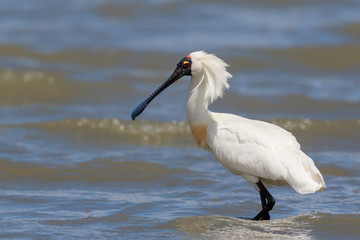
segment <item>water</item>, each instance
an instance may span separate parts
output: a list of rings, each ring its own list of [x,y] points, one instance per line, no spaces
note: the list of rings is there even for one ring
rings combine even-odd
[[[76,1],[0,1],[0,237],[11,239],[313,239],[358,239],[360,219],[360,60],[360,1],[221,1],[122,1],[100,0]],[[301,195],[288,188],[269,188],[277,201],[269,222],[254,222],[239,218],[253,217],[261,208],[258,193],[240,177],[232,175],[217,162],[211,154],[197,148],[186,121],[185,106],[189,79],[183,78],[155,99],[135,123],[130,118],[131,111],[167,78],[181,58],[196,50],[206,50],[228,61],[233,78],[223,100],[216,101],[211,107],[213,111],[233,113],[274,123],[293,132],[305,151],[313,158],[324,176],[327,187],[323,193]]]

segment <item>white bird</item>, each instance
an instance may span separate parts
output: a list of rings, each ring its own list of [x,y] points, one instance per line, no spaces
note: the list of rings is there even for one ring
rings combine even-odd
[[[227,64],[216,56],[202,51],[197,51],[190,54],[181,60],[168,80],[164,83],[133,111],[132,116],[133,121],[158,94],[184,75],[190,75],[191,79],[186,110],[189,124],[193,135],[198,145],[214,154],[217,160],[234,174],[241,176],[251,183],[260,194],[262,209],[252,220],[270,220],[269,212],[274,207],[275,200],[264,186],[277,185],[289,185],[297,192],[303,194],[321,191],[325,188],[324,180],[320,172],[316,167],[312,159],[300,150],[300,145],[291,133],[271,123],[249,119],[230,114],[210,112],[207,107],[218,98],[223,96],[224,90],[230,87],[227,82],[232,76],[226,70]]]

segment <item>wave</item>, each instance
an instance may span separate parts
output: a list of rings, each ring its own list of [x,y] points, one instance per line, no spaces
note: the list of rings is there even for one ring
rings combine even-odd
[[[131,69],[126,72],[136,72],[137,76],[131,76],[113,71],[105,73],[100,69],[92,70],[83,70],[86,81],[75,80],[64,72],[32,70],[22,71],[6,69],[0,69],[0,106],[18,106],[42,104],[53,104],[63,106],[78,104],[92,106],[96,104],[118,105],[125,106],[130,102],[134,105],[138,104],[139,98],[134,97],[141,93],[144,99],[162,81],[158,75],[146,70]],[[344,118],[359,118],[360,103],[357,99],[357,94],[353,95],[353,101],[348,101],[344,98],[333,99],[327,95],[334,95],[330,90],[324,98],[317,98],[302,91],[293,93],[287,88],[269,95],[264,94],[264,88],[257,88],[251,84],[245,87],[241,84],[233,84],[233,91],[226,92],[226,97],[221,101],[216,102],[214,106],[219,106],[227,112],[233,111],[274,116],[274,112],[284,116],[297,116],[302,115],[312,118],[317,116],[330,119],[340,116]],[[270,92],[279,89],[278,83],[268,87],[266,91]],[[185,86],[174,90],[175,94],[182,95]],[[97,78],[106,79],[99,81],[89,81],[95,74],[100,74]],[[182,106],[184,104],[177,102],[171,102],[172,105]],[[314,95],[319,95],[315,90]]]
[[[96,103],[102,103],[116,100],[117,102],[123,96],[132,91],[130,86],[121,81],[104,81],[100,82],[86,81],[77,81],[69,78],[57,72],[33,70],[25,71],[22,72],[10,70],[0,70],[0,106],[24,105],[41,103],[46,104],[62,104],[77,103],[81,102],[89,104]]]
[[[184,121],[158,122],[154,121],[126,121],[114,118],[97,119],[83,118],[78,119],[68,119],[57,121],[8,125],[0,125],[0,127],[33,128],[59,136],[70,138],[78,142],[91,142],[118,145],[150,145],[169,146],[196,147],[188,123]],[[360,142],[360,120],[337,120],[331,121],[303,119],[273,119],[268,121],[286,129],[294,134],[300,143],[319,145],[329,149],[340,146],[345,149],[357,149]]]
[[[2,169],[0,179],[4,181],[15,181],[17,180],[28,181],[61,182],[79,181],[98,182],[126,182],[130,181],[137,182],[144,182],[144,183],[152,181],[165,182],[172,176],[179,174],[189,173],[189,170],[182,168],[171,168],[163,164],[137,161],[118,161],[117,159],[103,158],[94,159],[90,161],[78,163],[72,165],[62,164],[36,163],[32,162],[14,161],[0,158],[0,169]]]
[[[121,144],[142,145],[178,146],[195,146],[192,140],[191,132],[188,124],[184,121],[162,122],[140,121],[134,121],[130,122],[114,118],[112,119],[96,119],[82,118],[80,119],[68,119],[60,121],[55,121],[39,123],[25,124],[16,125],[16,127],[27,127],[36,128],[59,136],[68,137],[78,142],[94,142],[102,144],[121,145]]]
[[[256,223],[252,221],[236,218],[215,215],[205,216],[199,216],[178,218],[170,222],[169,226],[187,234],[190,238],[213,239],[265,239],[269,238],[274,239],[314,239],[314,230],[322,231],[322,236],[332,237],[337,236],[344,239],[344,233],[348,237],[352,238],[357,230],[357,226],[359,223],[359,215],[355,214],[339,214],[316,213],[312,214],[303,215],[282,219],[277,219],[266,222]]]

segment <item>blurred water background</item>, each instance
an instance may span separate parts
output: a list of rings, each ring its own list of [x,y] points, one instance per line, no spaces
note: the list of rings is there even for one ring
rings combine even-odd
[[[360,239],[360,0],[328,1],[263,0],[247,1],[127,0],[117,1],[110,0],[16,1],[0,0],[0,238],[17,239],[289,239]],[[301,195],[289,188],[270,188],[277,201],[269,222],[253,222],[235,217],[253,217],[260,209],[260,200],[257,192],[239,176],[234,176],[221,166],[211,154],[197,148],[186,121],[185,108],[189,79],[184,78],[159,96],[134,123],[130,118],[131,111],[167,78],[181,58],[195,50],[203,50],[215,54],[230,64],[229,72],[234,76],[223,99],[211,106],[212,111],[231,113],[272,122],[293,132],[305,151],[313,158],[325,178],[327,189],[322,193]]]

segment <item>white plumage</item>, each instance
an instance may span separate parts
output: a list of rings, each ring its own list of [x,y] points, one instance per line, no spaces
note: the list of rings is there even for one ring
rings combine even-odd
[[[228,65],[214,55],[200,51],[189,54],[193,62],[191,70],[192,75],[187,106],[187,116],[192,130],[198,126],[206,126],[206,144],[197,139],[201,146],[209,150],[215,154],[216,159],[233,173],[240,175],[250,182],[258,189],[255,184],[260,180],[265,184],[285,185],[288,184],[300,193],[312,193],[323,189],[325,185],[322,175],[309,157],[300,150],[300,145],[291,133],[273,124],[261,121],[248,119],[235,115],[220,113],[214,113],[208,110],[208,104],[215,100],[223,95],[223,90],[229,86],[226,80],[232,76],[225,69]],[[200,137],[195,135],[195,138]]]
[[[322,176],[310,158],[300,150],[300,146],[292,134],[277,126],[269,123],[244,118],[228,114],[224,114],[212,113],[214,121],[208,125],[207,132],[207,142],[211,151],[215,154],[217,160],[230,170],[231,172],[242,176],[250,182],[257,188],[255,184],[260,180],[266,185],[284,185],[288,184],[300,193],[312,193],[316,191],[322,190],[325,185]]]
[[[274,185],[289,185],[298,192],[302,194],[311,193],[325,189],[324,179],[311,158],[300,150],[300,145],[291,133],[271,123],[248,119],[231,114],[215,113],[208,110],[208,105],[223,95],[223,91],[229,87],[227,80],[232,77],[226,70],[227,64],[216,56],[202,51],[192,53],[180,61],[177,68],[167,82],[160,87],[133,112],[133,119],[140,114],[155,96],[172,83],[184,75],[191,75],[191,79],[188,100],[186,109],[188,121],[195,139],[199,146],[213,153],[218,161],[233,173],[242,176],[247,180],[259,191],[263,209],[252,219],[257,220],[270,220],[269,212],[275,203],[274,199],[267,190],[265,186]]]

